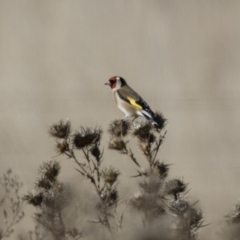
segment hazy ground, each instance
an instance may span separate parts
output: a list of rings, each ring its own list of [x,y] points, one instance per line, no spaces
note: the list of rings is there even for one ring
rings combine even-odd
[[[54,141],[47,134],[48,126],[61,119],[70,118],[76,129],[79,125],[90,126],[100,125],[106,130],[109,121],[124,116],[115,106],[109,88],[103,85],[110,76],[122,75],[148,102],[154,110],[160,110],[168,120],[166,141],[160,153],[160,159],[174,164],[171,169],[171,176],[183,176],[185,181],[190,183],[192,200],[199,199],[201,207],[206,214],[206,222],[214,223],[201,231],[209,237],[213,235],[217,224],[239,199],[240,163],[239,159],[240,151],[240,112],[239,108],[240,100],[240,54],[239,1],[207,0],[192,1],[182,0],[171,1],[155,0],[144,1],[114,0],[95,1],[91,0],[79,1],[65,1],[59,0],[34,1],[2,0],[0,5],[0,141],[1,173],[11,167],[24,182],[24,192],[32,188],[39,164],[55,155],[53,148]],[[134,166],[125,159],[121,161],[110,151],[105,158],[108,164],[116,165],[127,174],[122,176],[124,182],[132,183],[128,175],[134,171]],[[73,163],[62,161],[62,178],[66,181],[80,176],[73,170]],[[30,215],[26,215],[22,228],[31,220]],[[25,226],[28,231],[33,226]],[[26,206],[26,213],[31,208]],[[103,147],[107,147],[106,140]]]

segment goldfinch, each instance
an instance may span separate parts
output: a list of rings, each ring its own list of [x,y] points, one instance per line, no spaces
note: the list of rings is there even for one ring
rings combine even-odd
[[[129,117],[131,116],[135,117],[139,116],[143,116],[147,119],[151,121],[154,125],[159,125],[156,121],[156,117],[154,113],[149,106],[142,98],[142,97],[131,88],[122,77],[118,76],[113,76],[115,77],[111,77],[105,85],[109,85],[111,87],[115,101],[118,107],[121,111],[125,113],[125,117]]]

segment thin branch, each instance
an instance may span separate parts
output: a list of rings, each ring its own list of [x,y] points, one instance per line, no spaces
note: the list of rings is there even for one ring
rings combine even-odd
[[[167,131],[165,131],[164,135],[161,136],[161,134],[158,141],[156,144],[156,148],[152,151],[156,151],[155,152],[153,156],[152,163],[154,163],[160,147],[163,142],[163,141],[165,138]]]
[[[140,164],[138,163],[131,149],[129,148],[128,150],[127,148],[126,146],[124,150],[126,151],[123,153],[127,154],[136,165],[141,168]]]

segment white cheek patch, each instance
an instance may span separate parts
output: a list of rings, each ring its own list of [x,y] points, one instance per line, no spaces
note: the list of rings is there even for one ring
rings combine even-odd
[[[117,81],[121,80],[120,79],[120,77],[116,77]]]

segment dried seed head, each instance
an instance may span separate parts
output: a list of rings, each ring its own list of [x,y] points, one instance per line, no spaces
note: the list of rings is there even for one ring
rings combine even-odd
[[[91,153],[96,159],[98,162],[100,160],[100,156],[101,154],[98,146],[96,145],[95,145],[91,148],[90,152],[91,150]]]
[[[38,188],[44,188],[42,189],[48,190],[52,187],[52,183],[47,179],[46,178],[42,178],[38,180],[36,185],[37,185]]]
[[[236,204],[232,212],[231,212],[224,217],[226,217],[226,221],[229,223],[240,223],[240,204]]]
[[[100,201],[97,205],[97,208],[102,211],[106,211],[106,208],[113,205],[113,204],[117,204],[119,198],[118,191],[117,192],[116,188],[112,188],[114,189],[108,189],[102,190],[100,195],[101,199],[101,203]]]
[[[113,139],[109,142],[108,147],[110,149],[121,151],[124,151],[126,148],[126,143],[122,140]]]
[[[152,144],[154,142],[156,138],[154,134],[152,133],[150,133],[148,139],[149,144]]]
[[[105,168],[102,172],[101,174],[105,182],[106,183],[110,185],[113,185],[117,180],[120,173],[117,169],[116,171],[111,165],[109,168]]]
[[[131,128],[131,126],[130,121],[128,121],[123,119],[121,120],[116,120],[112,121],[109,125],[108,132],[111,136],[119,138],[117,137],[123,137],[127,135],[128,135],[129,131]]]
[[[171,195],[173,195],[176,199],[176,196],[180,193],[184,192],[186,190],[187,186],[182,180],[178,179],[174,179],[169,181],[168,181],[165,186],[165,190],[166,194]]]
[[[189,221],[191,226],[201,226],[201,224],[203,221],[203,214],[201,210],[197,210],[193,208],[190,208],[188,212],[186,213],[184,217],[188,219]]]
[[[156,128],[161,130],[162,129],[165,127],[166,123],[167,120],[164,118],[163,114],[162,114],[158,112],[156,112],[155,115],[154,119],[155,121],[158,125],[155,125]]]
[[[149,148],[150,146],[148,142],[146,141],[141,141],[139,144],[139,148],[144,152],[146,152]]]
[[[69,148],[68,142],[64,140],[65,141],[59,142],[57,142],[56,149],[57,153],[62,154],[66,152]]]
[[[188,201],[180,199],[177,200],[172,202],[170,206],[170,210],[174,212],[175,214],[180,215],[181,215],[189,210],[190,206],[188,202]]]
[[[50,136],[57,138],[66,138],[70,135],[71,129],[71,125],[70,121],[66,121],[65,123],[61,120],[58,124],[54,124],[50,127],[49,132]]]
[[[138,138],[140,142],[148,142],[149,144],[154,142],[155,138],[155,136],[151,131],[153,128],[152,124],[149,122],[144,122],[133,131],[133,136],[137,137]]]
[[[94,128],[96,129],[88,128],[84,128],[82,126],[80,132],[75,133],[73,137],[73,142],[74,146],[78,149],[82,149],[86,147],[91,146],[100,142],[102,133],[102,129],[100,128]]]
[[[51,182],[55,182],[56,181],[56,177],[57,177],[60,171],[60,164],[58,162],[54,161],[48,161],[50,162],[43,163],[39,170],[40,174],[42,174],[42,178],[44,178]]]
[[[29,193],[23,197],[23,200],[27,202],[27,203],[32,205],[35,206],[40,206],[42,204],[43,198],[43,194],[41,193],[36,194],[30,193]]]
[[[106,189],[101,191],[100,198],[101,196],[102,201],[101,203],[96,206],[101,209],[101,208],[105,208],[107,206],[112,206],[112,205],[117,203],[119,197],[118,192],[115,188],[114,189],[106,190]]]
[[[159,175],[160,178],[164,179],[168,176],[169,168],[169,164],[166,164],[162,162],[156,161],[154,164],[154,170],[156,170],[156,171]]]
[[[114,190],[112,190],[109,194],[108,201],[109,199],[108,203],[110,206],[117,203],[119,197],[118,192],[115,188]]]

